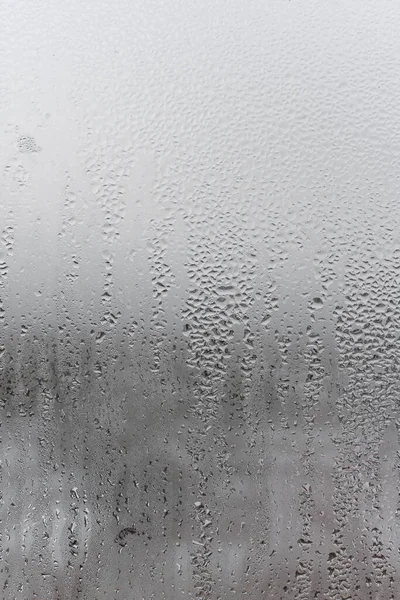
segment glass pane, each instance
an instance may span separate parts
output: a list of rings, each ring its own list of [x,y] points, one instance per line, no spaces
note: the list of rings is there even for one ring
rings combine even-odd
[[[201,0],[58,2],[20,0],[1,4],[0,321],[1,598],[8,600],[162,600],[192,599],[387,600],[397,598],[400,585],[399,529],[400,325],[399,311],[400,233],[398,154],[400,139],[398,120],[400,5],[395,2],[371,0],[354,2]]]

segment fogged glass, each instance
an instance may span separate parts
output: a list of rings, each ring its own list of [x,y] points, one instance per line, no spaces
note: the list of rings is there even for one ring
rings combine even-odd
[[[400,4],[375,0],[346,2],[233,0],[99,0],[95,2],[3,1],[0,10],[0,355],[1,494],[0,597],[5,600],[125,600],[230,599],[348,600],[397,599],[400,586],[399,522],[400,332],[399,154]]]

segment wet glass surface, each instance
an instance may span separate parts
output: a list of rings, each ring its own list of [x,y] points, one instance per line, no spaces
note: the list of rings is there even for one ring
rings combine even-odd
[[[0,5],[0,70],[0,442],[0,597],[6,600],[171,600],[184,599],[395,600],[400,589],[399,520],[400,335],[399,294],[400,258],[399,156],[400,6],[394,2],[373,0],[348,2],[202,0],[59,2],[21,0]]]

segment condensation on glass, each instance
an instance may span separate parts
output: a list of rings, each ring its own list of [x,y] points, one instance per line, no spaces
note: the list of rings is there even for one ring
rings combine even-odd
[[[399,158],[400,6],[395,2],[372,0],[347,2],[232,0],[54,2],[21,0],[0,5],[0,82],[0,440],[0,598],[7,600],[154,600],[247,598],[251,600],[395,600],[400,590],[399,468],[400,386],[400,255]]]

